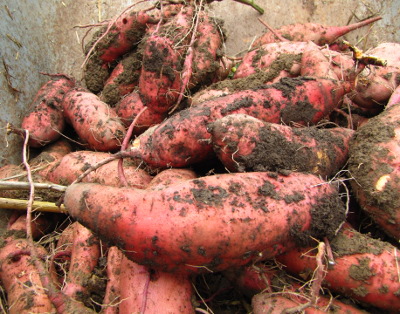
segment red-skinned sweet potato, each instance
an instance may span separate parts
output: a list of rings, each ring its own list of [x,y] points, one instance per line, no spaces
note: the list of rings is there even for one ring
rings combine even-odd
[[[121,302],[119,306],[120,313],[136,312],[141,313],[194,313],[194,308],[192,304],[193,289],[189,276],[180,274],[155,271],[131,261],[123,255],[122,262],[120,280]]]
[[[398,197],[400,189],[400,162],[399,158],[400,154],[400,129],[399,125],[400,109],[400,103],[392,105],[377,116],[372,118],[358,129],[354,136],[353,140],[350,147],[348,168],[353,179],[351,182],[356,197],[361,206],[382,229],[388,234],[398,240],[400,239],[400,198]]]
[[[120,118],[126,127],[128,128],[137,115],[146,107],[143,103],[137,91],[134,91],[127,95],[117,104],[116,109],[117,114]],[[164,113],[159,113],[146,109],[140,116],[137,121],[133,129],[133,135],[138,135],[142,133],[147,129],[152,126],[162,122],[167,115]]]
[[[316,176],[302,173],[292,173],[287,176],[271,173],[240,173],[209,176],[179,183],[158,191],[108,187],[106,194],[104,185],[85,183],[74,184],[68,187],[64,199],[64,203],[70,215],[102,237],[108,239],[121,248],[129,259],[157,270],[184,273],[197,273],[210,269],[216,271],[246,264],[256,258],[269,258],[287,249],[300,239],[305,240],[311,235],[318,238],[332,235],[344,218],[344,209],[339,200],[336,188],[324,182]]]
[[[120,147],[126,131],[124,126],[113,108],[100,100],[98,96],[81,88],[76,88],[68,92],[65,96],[62,104],[67,122],[71,124],[81,140],[87,144],[89,149],[100,151],[116,151]]]
[[[305,125],[317,123],[337,107],[344,94],[352,84],[339,82],[335,80],[319,78],[319,79],[301,77],[297,78],[285,78],[276,84],[267,85],[259,89],[239,91],[233,94],[218,98],[181,111],[136,138],[130,151],[125,156],[138,157],[153,167],[183,167],[204,160],[213,156],[212,146],[210,142],[211,135],[208,131],[208,124],[226,115],[237,113],[241,113],[256,117],[263,121],[275,123],[295,123]]]
[[[219,119],[211,124],[212,144],[217,156],[229,171],[272,171],[287,170],[309,172],[324,177],[328,177],[334,174],[344,166],[348,157],[349,142],[354,132],[353,130],[341,128],[319,129],[314,127],[294,128],[289,126],[264,122],[251,116],[240,114],[234,114]]]
[[[368,51],[367,53],[387,61],[387,66],[377,66],[371,65],[358,76],[357,83],[354,92],[350,94],[352,100],[361,107],[368,108],[382,108],[386,103],[395,89],[400,85],[400,43],[383,43]]]
[[[139,43],[145,32],[147,23],[155,23],[158,21],[145,11],[134,12],[127,11],[108,23],[104,26],[95,34],[90,42],[85,46],[85,52],[89,57],[85,66],[84,77],[87,88],[94,93],[98,93],[103,89],[104,83],[107,79],[109,75],[109,64],[113,62],[126,53]]]
[[[346,225],[330,243],[334,254],[335,265],[329,266],[323,281],[323,285],[329,287],[330,290],[385,310],[394,311],[400,309],[400,299],[398,292],[400,287],[396,257],[396,248],[388,243],[373,239],[361,233]],[[309,279],[316,267],[315,257],[310,248],[291,250],[277,257],[278,262],[282,263],[289,272],[296,274],[302,274],[303,280],[306,275]]]
[[[75,81],[67,76],[61,75],[54,75],[51,80],[45,83],[39,90],[30,106],[31,112],[22,119],[22,129],[29,131],[29,140],[28,144],[33,147],[41,147],[53,142],[59,138],[65,127],[65,121],[63,116],[61,103],[65,94],[74,87]]]
[[[73,152],[63,157],[59,164],[56,165],[52,168],[47,177],[49,181],[59,184],[67,185],[72,183],[82,173],[91,166],[110,156],[108,153],[85,151],[76,151],[78,152]],[[119,162],[116,160],[103,166],[96,171],[91,173],[83,179],[83,182],[88,182],[97,183],[114,186],[123,186],[118,176],[117,163]],[[136,163],[127,161],[124,162],[124,167],[125,175],[129,185],[130,186],[138,188],[145,188],[152,179],[152,178],[144,169],[139,169]]]
[[[303,42],[312,41],[318,45],[322,46],[334,42],[335,40],[351,31],[370,24],[382,18],[380,17],[373,17],[360,22],[344,26],[326,26],[319,24],[313,23],[295,24],[285,25],[280,28],[275,30],[276,33],[285,38],[291,41],[298,41]],[[276,37],[274,33],[270,32],[266,32],[254,41],[252,47],[257,47],[267,43],[276,42],[280,41],[280,39]]]
[[[133,91],[138,84],[141,67],[141,63],[142,55],[136,50],[131,53],[125,56],[117,65],[113,70],[105,83],[102,91],[100,97],[100,99],[109,105],[113,107],[118,103],[123,96],[128,94]]]

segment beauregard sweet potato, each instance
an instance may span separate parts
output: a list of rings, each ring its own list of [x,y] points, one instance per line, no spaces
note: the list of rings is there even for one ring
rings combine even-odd
[[[246,264],[256,258],[269,258],[287,249],[297,241],[308,241],[310,235],[319,238],[324,236],[331,237],[344,219],[344,208],[338,198],[337,189],[313,175],[300,173],[292,173],[286,176],[273,173],[242,173],[215,175],[182,182],[168,187],[160,191],[107,187],[97,184],[84,183],[74,184],[68,187],[63,202],[71,215],[101,237],[107,239],[122,249],[128,258],[140,264],[146,265],[156,270],[185,273],[196,273],[209,270],[217,271]]]
[[[289,126],[264,122],[251,116],[240,114],[234,114],[218,119],[210,126],[214,151],[218,157],[229,171],[272,171],[287,170],[309,172],[324,177],[328,177],[334,174],[343,167],[348,157],[349,142],[354,132],[353,130],[341,128],[319,129],[315,127],[293,128]]]
[[[372,23],[381,19],[381,17],[373,17],[360,22],[344,26],[326,26],[319,24],[313,23],[295,24],[285,25],[274,31],[279,35],[291,41],[296,41],[303,42],[312,41],[318,45],[322,46],[333,42],[340,37],[354,30]],[[276,42],[280,41],[280,39],[276,37],[274,33],[270,32],[266,32],[254,41],[252,48],[257,47],[267,43]]]
[[[330,242],[334,255],[335,265],[330,265],[323,281],[323,285],[334,291],[343,295],[381,309],[391,311],[397,311],[400,307],[400,297],[398,293],[400,286],[398,270],[397,252],[397,248],[386,242],[370,238],[366,235],[359,233],[348,225],[345,225],[335,238]],[[278,262],[282,263],[289,272],[299,275],[301,274],[302,278],[310,278],[316,267],[316,261],[311,247],[300,249],[293,249],[277,257]]]
[[[63,116],[61,103],[66,92],[73,88],[75,84],[75,80],[63,75],[54,75],[51,79],[42,86],[37,93],[30,106],[31,112],[22,119],[22,129],[29,131],[29,140],[28,144],[33,147],[41,147],[53,142],[59,138],[64,130],[65,126],[65,121]]]
[[[110,156],[108,153],[87,151],[78,151],[65,155],[61,160],[61,161],[50,170],[47,177],[49,181],[59,184],[68,185],[72,183],[75,179],[91,166]],[[85,182],[99,183],[101,184],[115,186],[121,186],[122,184],[118,176],[117,165],[117,160],[114,161],[103,166],[96,171],[91,173],[82,180]],[[126,160],[124,163],[124,170],[129,186],[140,188],[145,188],[153,178],[144,170],[139,168],[137,164],[131,161]]]
[[[120,147],[126,131],[124,125],[115,112],[115,110],[100,100],[98,96],[82,88],[76,88],[71,90],[66,94],[62,103],[65,117],[68,123],[72,125],[74,129],[82,141],[87,144],[89,149],[100,151],[116,151]]]
[[[331,79],[301,77],[297,78],[284,78],[278,83],[264,86],[258,89],[240,91],[233,94],[218,98],[181,111],[136,138],[130,151],[126,152],[126,156],[142,158],[148,165],[156,167],[183,167],[204,160],[213,156],[212,146],[210,142],[211,135],[208,131],[208,124],[226,115],[237,113],[241,113],[256,117],[267,122],[289,124],[293,122],[302,125],[315,124],[330,113],[339,103],[345,93],[350,87],[352,83],[342,83]]]
[[[400,239],[400,198],[398,197],[400,189],[400,169],[399,165],[400,147],[400,129],[399,125],[400,109],[400,102],[390,106],[377,116],[372,118],[357,130],[351,143],[349,154],[349,159],[348,168],[353,179],[351,182],[356,197],[362,208],[369,213],[372,219],[379,224],[382,229],[388,234],[398,240]]]

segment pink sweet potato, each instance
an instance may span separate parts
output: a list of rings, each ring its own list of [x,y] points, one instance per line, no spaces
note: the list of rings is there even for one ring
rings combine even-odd
[[[74,129],[82,141],[86,143],[89,149],[101,151],[116,151],[120,147],[125,134],[125,128],[121,121],[113,109],[99,99],[96,95],[81,88],[77,88],[70,91],[66,94],[62,103],[64,111],[64,115],[68,123],[72,125]]]
[[[74,80],[63,75],[54,75],[51,80],[45,83],[39,90],[30,106],[31,112],[22,119],[22,129],[28,130],[30,134],[29,145],[33,147],[41,147],[58,139],[65,128],[65,123],[62,111],[62,107],[61,103],[66,92],[73,88],[75,84]]]
[[[0,249],[0,278],[2,286],[7,294],[8,310],[10,314],[31,313],[51,313],[55,312],[55,308],[44,290],[39,276],[38,271],[34,265],[29,249],[28,243],[26,239],[15,239],[10,241]],[[48,254],[44,247],[37,246],[38,255],[43,258]]]
[[[360,233],[346,225],[331,242],[332,249],[334,254],[335,264],[330,266],[327,270],[326,275],[322,283],[331,290],[341,294],[366,303],[372,306],[391,311],[397,311],[400,307],[400,297],[398,293],[400,287],[396,257],[396,248],[388,243],[373,239],[365,235]],[[308,248],[291,250],[277,257],[278,261],[283,264],[288,271],[295,274],[302,274],[303,279],[311,277],[316,267],[316,262],[310,247]]]
[[[297,78],[284,78],[277,84],[266,85],[258,89],[241,91],[203,103],[197,106],[183,110],[172,116],[155,127],[136,138],[132,150],[125,155],[142,158],[147,164],[156,167],[183,167],[213,157],[212,146],[210,142],[211,136],[207,128],[210,123],[226,115],[237,113],[241,113],[256,117],[264,121],[274,123],[295,123],[305,125],[317,123],[337,107],[344,94],[352,84],[339,82],[335,80],[318,78],[319,79],[301,77]]]
[[[252,50],[244,56],[234,75],[234,78],[241,78],[264,71],[265,81],[272,81],[284,77],[294,77],[300,75],[300,66],[301,56],[308,42],[277,42],[263,45],[254,50]]]
[[[72,238],[69,267],[62,290],[65,295],[79,301],[84,301],[87,296],[88,291],[87,286],[93,271],[97,264],[100,257],[100,248],[99,239],[93,235],[93,233],[82,225],[75,221],[70,227],[72,228]]]
[[[82,183],[70,185],[67,189],[64,199],[64,203],[70,214],[84,225],[103,238],[108,239],[122,249],[128,258],[140,264],[144,264],[156,270],[183,273],[196,273],[209,270],[217,271],[246,264],[256,258],[269,258],[287,249],[297,241],[309,239],[309,235],[319,238],[323,236],[331,237],[344,218],[344,208],[339,200],[336,188],[313,175],[298,173],[292,173],[287,176],[262,172],[214,175],[175,184],[159,191],[106,187],[98,184]]]
[[[398,240],[400,239],[400,198],[398,197],[400,189],[400,162],[399,158],[400,154],[400,129],[399,125],[400,109],[400,103],[392,105],[377,116],[372,118],[357,130],[350,147],[348,168],[352,177],[355,179],[351,181],[354,193],[361,206],[382,229],[388,234]]]
[[[341,128],[319,129],[314,127],[294,128],[289,126],[264,122],[251,116],[240,114],[234,114],[219,119],[211,124],[212,142],[214,150],[218,157],[229,171],[272,171],[287,170],[309,172],[324,177],[328,177],[334,174],[344,166],[348,158],[349,142],[354,132],[353,130]]]
[[[389,99],[387,104],[386,107],[387,108],[393,105],[400,103],[400,84],[394,91]]]
[[[142,64],[142,69],[139,80],[139,93],[144,104],[152,111],[159,113],[164,113],[168,112],[178,99],[181,88],[181,72],[184,60],[180,57],[186,53],[185,47],[188,42],[189,36],[187,36],[190,29],[194,11],[192,6],[186,6],[173,18],[161,27],[153,32],[145,41]]]
[[[335,40],[351,31],[370,24],[382,18],[380,17],[373,17],[375,18],[370,18],[363,21],[345,26],[326,26],[319,24],[313,23],[295,24],[285,25],[274,31],[279,35],[291,41],[296,41],[303,42],[312,41],[318,45],[322,46],[334,42]],[[267,43],[281,41],[271,32],[266,32],[254,41],[252,47],[257,47]]]
[[[139,43],[146,30],[146,24],[150,22],[156,22],[151,15],[144,11],[135,12],[127,11],[111,21],[107,25],[102,27],[94,36],[92,40],[85,46],[85,52],[89,58],[85,66],[84,78],[87,88],[94,93],[98,93],[103,89],[104,83],[107,79],[109,75],[109,64],[129,51]]]
[[[117,114],[120,118],[126,127],[128,128],[132,122],[141,110],[146,107],[143,103],[137,91],[134,91],[127,95],[117,104],[116,109]],[[142,133],[147,129],[152,126],[162,122],[167,114],[163,113],[159,113],[149,110],[145,110],[140,116],[137,121],[133,129],[133,135],[138,135]]]
[[[164,188],[170,185],[180,182],[197,178],[196,174],[193,170],[189,169],[176,168],[167,169],[163,170],[153,177],[150,183],[148,184],[147,189],[155,190],[159,190]]]
[[[121,302],[119,306],[120,313],[126,313],[130,312],[137,313],[194,313],[194,308],[192,303],[193,289],[191,282],[188,276],[186,275],[155,271],[131,261],[123,255],[122,260],[120,280]]]
[[[128,94],[133,91],[138,84],[139,77],[141,68],[141,61],[142,55],[136,50],[131,53],[125,56],[117,65],[113,70],[105,83],[99,99],[105,102],[110,106],[114,107],[123,96]]]
[[[360,106],[366,108],[382,108],[386,103],[397,86],[400,86],[400,44],[396,43],[383,43],[366,52],[371,55],[378,57],[387,61],[387,66],[377,66],[371,65],[359,75],[355,89],[351,96],[352,100]]]
[[[49,181],[59,184],[67,185],[72,183],[76,178],[92,165],[93,165],[110,156],[108,153],[85,151],[78,151],[65,155],[60,162],[52,168],[47,177]],[[91,173],[82,180],[85,182],[100,183],[100,184],[116,186],[123,186],[118,176],[117,165],[118,161],[116,160],[103,166],[96,171]],[[151,180],[152,178],[146,171],[138,168],[137,164],[127,160],[124,164],[125,175],[129,185],[130,186],[138,188],[145,188]]]

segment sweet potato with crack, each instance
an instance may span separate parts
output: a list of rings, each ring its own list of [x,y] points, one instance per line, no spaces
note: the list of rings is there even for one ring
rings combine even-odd
[[[208,131],[208,125],[218,119],[229,114],[241,113],[256,117],[264,121],[274,123],[295,123],[303,125],[315,124],[330,113],[339,103],[345,93],[352,84],[347,82],[343,83],[331,79],[298,77],[300,78],[284,78],[278,83],[264,86],[258,89],[241,91],[203,103],[197,106],[183,110],[172,116],[155,127],[149,132],[145,132],[135,139],[133,146],[126,156],[139,157],[149,165],[155,167],[182,167],[214,157],[210,141],[211,135]]]
[[[61,75],[54,75],[51,79],[42,86],[37,93],[30,106],[31,112],[24,116],[21,126],[23,130],[28,130],[30,135],[28,144],[33,147],[41,147],[53,142],[59,138],[64,130],[65,126],[65,122],[62,110],[62,101],[65,94],[75,86],[75,81],[67,76]]]
[[[126,131],[124,126],[113,108],[100,100],[98,96],[82,88],[76,88],[69,91],[65,96],[62,103],[65,118],[68,123],[72,125],[74,129],[82,141],[87,145],[89,149],[100,151],[116,151],[120,147]]]
[[[400,102],[390,106],[380,114],[370,119],[356,131],[350,147],[348,169],[353,179],[351,182],[354,193],[361,206],[382,229],[389,235],[398,240],[400,239],[400,198],[398,197],[400,189],[400,168],[399,164],[400,148],[400,128],[399,124],[400,110]]]
[[[258,257],[269,258],[312,236],[319,238],[324,236],[331,237],[344,219],[344,209],[338,197],[337,189],[313,175],[300,173],[291,173],[286,176],[268,172],[215,175],[199,178],[172,185],[159,191],[125,188],[105,187],[99,184],[81,183],[70,185],[65,192],[64,202],[69,214],[102,238],[109,240],[123,250],[126,256],[137,263],[146,265],[156,270],[183,273],[196,273],[208,270],[219,271],[230,267],[244,265]]]
[[[47,177],[49,181],[59,184],[68,185],[72,183],[75,179],[91,166],[110,156],[108,153],[87,151],[78,151],[65,155],[61,160],[61,161],[50,170]],[[114,186],[123,186],[118,176],[117,165],[118,161],[116,160],[103,166],[96,171],[91,173],[83,179],[83,182],[88,182],[97,183]],[[152,179],[152,178],[145,170],[138,168],[138,165],[132,161],[126,160],[124,163],[124,170],[129,186],[140,188],[145,188]]]
[[[313,173],[324,177],[328,177],[334,174],[344,166],[348,157],[349,143],[354,131],[349,129],[339,128],[319,129],[315,127],[293,128],[289,126],[265,122],[251,116],[240,114],[234,114],[219,119],[210,125],[213,148],[220,160],[229,171],[270,171],[289,170]]]
[[[400,308],[400,297],[398,293],[400,287],[396,257],[397,248],[386,242],[374,239],[358,232],[348,225],[345,225],[335,238],[330,243],[334,254],[335,264],[330,266],[327,270],[326,275],[323,281],[323,285],[336,292],[384,310],[395,311]],[[287,271],[302,276],[303,279],[311,277],[316,267],[315,257],[311,247],[300,249],[293,249],[277,257],[278,262],[282,263]]]

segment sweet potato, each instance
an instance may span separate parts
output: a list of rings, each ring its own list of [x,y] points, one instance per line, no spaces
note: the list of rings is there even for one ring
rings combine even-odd
[[[264,73],[265,81],[272,81],[284,77],[294,77],[300,75],[300,66],[301,56],[308,42],[277,42],[263,45],[254,50],[249,51],[243,58],[242,62],[238,66],[234,76],[235,79],[245,77],[263,71]]]
[[[71,124],[81,140],[85,142],[90,149],[101,151],[114,151],[118,150],[125,135],[125,128],[114,110],[105,103],[101,101],[98,96],[81,88],[75,88],[66,94],[62,103],[65,119]]]
[[[49,181],[59,184],[68,185],[72,183],[76,178],[92,165],[108,157],[108,153],[85,151],[77,151],[66,155],[56,166],[52,168],[47,177]],[[116,160],[100,168],[96,171],[91,173],[82,180],[85,182],[100,183],[100,184],[116,186],[123,186],[118,177],[117,164],[117,160]],[[125,160],[124,167],[125,173],[129,186],[140,188],[145,188],[151,180],[152,178],[146,171],[138,168],[137,164]]]
[[[263,172],[261,173],[242,173],[215,175],[182,182],[158,191],[108,187],[106,194],[104,185],[85,183],[74,184],[68,187],[63,201],[70,215],[101,237],[108,239],[122,249],[128,258],[136,262],[160,271],[187,273],[197,273],[208,269],[216,271],[246,264],[256,258],[269,258],[288,248],[297,241],[306,240],[311,235],[318,238],[322,236],[332,236],[344,218],[344,209],[338,198],[337,189],[313,175],[298,173],[293,173],[287,176]]]
[[[193,48],[192,74],[189,80],[188,88],[191,89],[201,85],[207,85],[211,82],[215,72],[216,72],[219,67],[218,56],[218,52],[222,45],[223,36],[220,27],[215,19],[212,19],[205,11],[201,11],[197,14],[201,15],[198,18],[200,19],[197,31],[198,35]]]
[[[260,89],[239,91],[233,94],[218,98],[181,111],[167,119],[151,130],[137,137],[130,152],[125,155],[142,158],[148,165],[156,167],[183,167],[213,157],[212,147],[210,142],[211,136],[207,129],[208,124],[226,115],[237,113],[249,114],[267,122],[289,124],[293,122],[304,125],[315,124],[330,113],[337,105],[351,84],[341,83],[335,80],[298,77],[300,78],[283,78],[279,83],[267,85]]]
[[[136,45],[137,45],[143,36],[146,30],[146,24],[152,22],[157,22],[152,16],[145,11],[134,12],[130,11],[126,11],[107,25],[102,27],[93,37],[93,39],[85,46],[85,54],[89,57],[85,66],[84,77],[87,88],[94,93],[98,93],[103,89],[104,83],[107,79],[109,75],[109,64],[129,51]]]
[[[366,69],[359,75],[354,93],[351,93],[352,99],[355,103],[362,107],[369,108],[380,107],[384,106],[390,97],[396,87],[400,85],[400,44],[396,43],[383,43],[366,52],[369,54],[378,57],[387,61],[387,66],[376,66],[372,65]]]
[[[128,94],[133,91],[138,84],[141,67],[141,63],[142,55],[137,51],[133,51],[133,52],[123,57],[123,58],[113,70],[108,78],[104,84],[104,87],[100,95],[100,99],[109,105],[113,107],[118,103],[123,96]]]
[[[400,169],[399,165],[400,147],[399,139],[400,135],[399,119],[400,113],[400,103],[392,105],[377,116],[372,118],[357,130],[350,147],[348,168],[353,179],[351,182],[356,197],[361,206],[382,229],[388,234],[398,240],[400,239],[400,199],[398,196],[400,189]]]
[[[122,261],[120,280],[121,302],[119,306],[120,313],[126,313],[130,312],[139,313],[194,313],[194,308],[192,304],[193,288],[190,280],[187,275],[167,273],[165,272],[154,271],[144,266],[137,264],[123,256]]]
[[[323,285],[328,286],[330,290],[385,310],[394,311],[400,309],[400,298],[398,294],[400,286],[398,278],[398,270],[396,258],[396,248],[388,243],[373,239],[361,233],[346,225],[331,242],[331,246],[334,253],[335,265],[330,265],[323,281]],[[296,274],[302,274],[302,278],[310,278],[316,266],[315,258],[309,248],[291,250],[277,257],[277,260],[284,265],[289,272]]]
[[[139,93],[144,104],[149,108],[148,110],[158,113],[165,113],[169,111],[178,98],[181,88],[181,72],[184,60],[180,57],[186,53],[185,46],[189,37],[187,34],[190,30],[193,13],[193,6],[186,6],[173,18],[148,37],[144,46],[142,65],[142,69],[139,80]]]
[[[73,88],[75,84],[75,80],[63,75],[54,75],[51,79],[42,86],[37,93],[30,106],[31,112],[26,115],[22,120],[22,129],[28,130],[30,134],[28,144],[33,147],[41,147],[58,139],[65,128],[65,121],[62,112],[62,107],[61,103],[66,92]]]
[[[120,301],[120,295],[121,291],[120,288],[121,268],[121,264],[124,253],[115,246],[113,246],[108,249],[107,258],[107,281],[106,290],[102,305],[102,313],[107,314],[118,314],[119,312],[118,305]]]
[[[170,185],[180,182],[197,178],[196,173],[192,170],[188,169],[174,168],[170,168],[172,169],[167,169],[160,172],[156,175],[153,178],[146,188],[153,190],[160,190]]]
[[[381,19],[381,17],[373,17],[360,22],[344,26],[325,26],[320,24],[314,23],[295,24],[285,25],[274,31],[279,35],[291,41],[296,41],[303,42],[312,41],[318,45],[322,46],[333,42],[340,37],[354,30],[372,23]],[[252,48],[257,47],[267,43],[281,41],[271,32],[266,32],[254,41]]]
[[[146,107],[143,103],[137,91],[134,91],[127,95],[117,104],[116,109],[117,114],[120,118],[126,127],[128,128],[139,112],[141,112],[144,107]],[[159,113],[149,110],[145,110],[138,119],[133,129],[133,135],[138,135],[142,133],[147,129],[152,126],[162,122],[167,115],[164,113]]]
[[[66,277],[62,290],[65,295],[79,301],[84,301],[87,296],[87,285],[91,275],[98,262],[100,255],[100,248],[99,239],[93,235],[91,231],[75,221],[71,226],[72,230],[72,238],[69,268]]]
[[[349,142],[354,132],[353,130],[341,128],[319,129],[314,127],[294,128],[289,126],[264,122],[251,116],[240,114],[234,114],[218,119],[210,126],[214,151],[218,157],[229,171],[272,171],[287,170],[309,172],[324,177],[328,177],[334,174],[343,167],[348,157]]]
[[[400,84],[394,91],[389,99],[387,104],[386,107],[387,108],[395,104],[396,104],[400,103]]]
[[[46,178],[50,169],[66,155],[72,151],[72,146],[68,141],[64,139],[60,139],[54,143],[49,145],[37,156],[29,160],[29,165],[30,164],[33,170],[37,170],[36,173],[44,178]]]
[[[38,272],[32,261],[32,258],[29,252],[29,246],[26,239],[15,239],[10,241],[0,249],[0,277],[2,286],[7,294],[8,308],[10,314],[16,314],[29,312],[34,313],[54,313],[55,309],[43,288]],[[42,247],[37,245],[37,250],[40,257],[46,257],[47,251]]]

